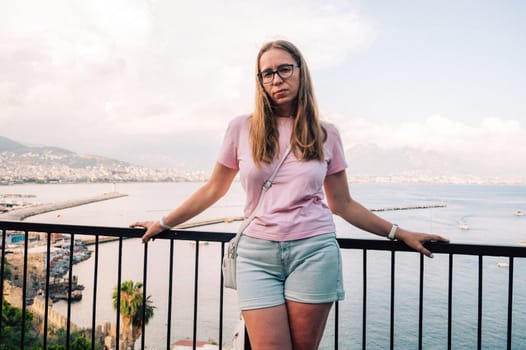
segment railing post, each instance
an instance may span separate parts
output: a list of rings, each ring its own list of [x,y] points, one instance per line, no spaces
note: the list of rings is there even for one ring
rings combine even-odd
[[[6,233],[7,235],[6,230],[2,230],[2,249],[0,259],[1,259],[0,266],[0,277],[1,277],[0,294],[0,338],[2,338],[2,334],[3,324],[2,322],[3,318],[1,314],[2,314],[4,299],[4,287],[3,289],[4,281],[4,272],[5,264],[4,266],[5,258],[5,251]]]
[[[510,350],[512,349],[512,327],[513,321],[512,323],[513,307],[513,284],[514,264],[514,260],[511,256],[509,259],[509,265],[508,288],[508,309],[507,332],[507,349]]]
[[[395,294],[395,250],[391,251],[391,275],[390,298],[390,349],[393,350],[394,348],[394,326]]]
[[[92,335],[91,340],[92,338],[91,350],[95,350],[96,328],[96,319],[97,291],[98,271],[99,249],[99,237],[97,234],[95,237],[95,245],[94,268],[94,274],[93,295],[92,318]]]
[[[250,341],[246,327],[245,325],[244,330],[244,350],[249,350],[253,349],[251,347]]]

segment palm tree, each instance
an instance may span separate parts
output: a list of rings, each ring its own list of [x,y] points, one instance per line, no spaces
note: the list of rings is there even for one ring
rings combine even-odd
[[[125,350],[129,347],[134,348],[135,341],[140,337],[143,323],[146,325],[153,316],[153,309],[155,308],[151,300],[151,296],[147,296],[146,301],[146,308],[144,312],[144,319],[142,318],[143,310],[143,293],[142,289],[143,285],[141,282],[134,282],[130,280],[121,283],[120,288],[120,314],[122,322],[122,330],[121,332]],[[117,301],[118,291],[116,286],[112,296],[114,309],[117,309]]]

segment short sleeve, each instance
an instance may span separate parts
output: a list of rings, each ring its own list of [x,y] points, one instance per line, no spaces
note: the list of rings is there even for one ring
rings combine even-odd
[[[336,127],[332,124],[326,123],[324,126],[327,132],[327,147],[329,151],[329,156],[330,156],[327,169],[327,175],[335,174],[347,168],[347,164],[343,147],[342,141],[339,133]]]
[[[241,119],[239,117],[232,120],[229,124],[226,130],[224,137],[223,142],[220,149],[217,161],[222,164],[230,168],[235,169],[239,169],[238,153],[240,133]]]

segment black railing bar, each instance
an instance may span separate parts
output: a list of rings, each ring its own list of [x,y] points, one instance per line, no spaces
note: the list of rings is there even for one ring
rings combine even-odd
[[[93,235],[96,231],[99,235],[108,236],[120,236],[141,237],[141,232],[145,231],[144,229],[128,228],[119,227],[97,226],[76,225],[62,224],[39,223],[20,221],[0,221],[0,226],[11,230],[44,232],[49,231],[57,233],[61,233],[68,234],[73,232],[82,235]]]
[[[12,230],[44,232],[49,231],[59,233],[74,233],[80,235],[87,235],[91,236],[95,234],[101,236],[129,238],[141,238],[146,230],[142,228],[114,227],[59,224],[36,223],[17,221],[0,221],[0,227],[5,229]],[[169,239],[174,235],[181,240],[199,240],[213,242],[227,242],[235,236],[235,233],[206,231],[201,231],[189,229],[167,230],[156,235],[156,239]]]
[[[363,302],[362,311],[362,349],[365,350],[366,348],[366,330],[367,316],[366,318],[367,310],[367,250],[363,248],[363,278],[362,276],[363,284],[363,289],[362,293],[363,295],[363,299],[362,304]]]
[[[453,285],[453,254],[449,254],[448,278],[448,305],[447,328],[447,346],[448,350],[451,350],[452,336],[452,307]]]
[[[67,311],[66,336],[66,349],[69,349],[70,342],[71,328],[71,321],[72,287],[73,268],[74,246],[74,238],[75,240],[74,234],[70,234],[70,253],[69,260],[68,283],[67,301],[68,299]]]
[[[483,290],[482,292],[483,284],[483,256],[479,254],[478,261],[478,307],[477,330],[477,349],[480,350],[482,346],[482,304]]]
[[[223,289],[224,279],[222,269],[220,269],[220,274],[219,295],[220,299],[219,306],[219,341],[218,339],[219,346],[219,350],[222,350],[223,338],[223,331],[224,321],[223,323],[224,315],[224,287]],[[222,260],[224,256],[225,252],[225,244],[223,241],[221,244],[221,251],[220,258],[221,256],[220,266],[222,266]]]
[[[198,307],[198,288],[199,282],[198,284],[199,268],[199,251],[200,241],[196,241],[195,246],[195,266],[194,289],[194,308],[193,313],[194,311],[193,322],[193,337],[192,346],[193,350],[197,349],[196,348],[197,338],[197,329]]]
[[[46,274],[44,300],[44,316],[43,339],[43,349],[47,349],[48,329],[48,322],[49,292],[50,266],[51,239],[52,233],[47,231],[46,254]]]
[[[513,285],[514,263],[514,259],[510,257],[509,260],[509,266],[508,289],[508,306],[507,329],[507,350],[511,350],[512,346],[512,314],[513,306],[512,308],[513,302]]]
[[[94,267],[93,297],[92,314],[92,321],[91,340],[92,344],[90,349],[95,350],[95,345],[96,323],[97,297],[98,279],[98,271],[99,249],[99,236],[95,236],[95,244]]]
[[[25,330],[27,306],[26,304],[27,292],[26,293],[27,287],[27,281],[28,255],[29,235],[27,231],[25,231],[24,242],[24,251],[23,274],[23,279],[22,302],[22,318],[21,341],[21,349],[24,349],[25,337]]]
[[[0,227],[12,230],[23,230],[44,232],[49,231],[60,233],[73,233],[81,235],[93,235],[128,238],[140,238],[146,230],[138,228],[109,227],[103,226],[86,226],[20,222],[21,221],[0,221]],[[424,245],[435,253],[471,255],[499,256],[504,257],[526,257],[526,247],[521,246],[503,245],[488,245],[466,244],[434,242],[428,242]],[[388,240],[376,239],[360,239],[337,237],[341,249],[364,249],[394,251],[414,251],[402,242],[398,241],[393,242]],[[156,239],[169,239],[174,236],[179,240],[218,242],[227,242],[235,236],[235,233],[223,232],[197,231],[187,229],[185,230],[171,230],[165,231],[156,236]]]
[[[476,255],[507,257],[526,257],[526,247],[522,246],[502,245],[487,245],[465,244],[434,242],[428,242],[423,245],[434,253],[469,255]],[[414,250],[403,243],[404,242],[375,239],[363,239],[337,238],[340,248],[349,249],[366,249],[382,251],[395,251],[414,252]]]
[[[334,324],[335,329],[334,332],[335,332],[334,339],[334,350],[338,350],[339,328],[339,303],[337,300],[335,303],[335,311],[334,315],[335,319]]]
[[[243,349],[246,350],[252,350],[250,341],[248,333],[246,326],[244,328],[244,333],[243,331],[244,337],[244,345]]]
[[[5,279],[4,273],[5,263],[5,255],[6,251],[5,246],[7,233],[5,229],[2,229],[2,250],[1,254],[0,271],[0,275],[2,283],[0,283],[0,306],[3,310],[4,297],[3,282]],[[0,314],[0,338],[2,338],[3,320],[2,322],[3,316],[2,318]]]
[[[148,243],[144,243],[143,262],[143,285],[142,304],[142,308],[141,315],[142,319],[141,330],[141,349],[145,349],[145,319],[147,304],[147,286],[148,254]]]
[[[418,349],[420,350],[422,349],[423,327],[423,304],[424,282],[424,255],[420,253],[420,261],[419,266],[420,264],[419,279],[419,308],[418,337]]]
[[[122,263],[122,253],[123,241],[122,237],[119,237],[118,261],[117,284],[116,288],[117,290],[117,298],[116,326],[116,350],[119,350],[120,340],[120,311],[121,297]]]
[[[393,250],[391,253],[391,275],[390,298],[390,349],[393,350],[394,348],[394,321],[395,299],[395,253]]]
[[[173,270],[174,248],[174,241],[172,238],[170,241],[170,248],[169,257],[170,261],[169,266],[169,274],[168,278],[169,282],[168,291],[168,303],[167,326],[167,333],[166,350],[170,350],[171,344],[170,345],[171,335],[171,324],[172,308],[173,278]]]

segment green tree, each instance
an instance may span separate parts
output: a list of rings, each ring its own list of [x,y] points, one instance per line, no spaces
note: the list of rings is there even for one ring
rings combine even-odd
[[[70,335],[70,350],[91,350],[91,343],[86,337],[85,332],[81,330],[72,331]],[[48,348],[51,350],[66,350],[65,344],[67,343],[67,334],[66,329],[60,328],[53,333],[52,333],[48,341],[50,345]]]
[[[12,272],[10,266],[10,265],[6,258],[4,258],[4,279],[6,280],[10,280],[12,276]]]
[[[149,321],[153,316],[154,312],[154,306],[150,296],[146,296],[146,305],[144,311],[144,319],[142,318],[143,314],[143,284],[139,282],[134,282],[130,280],[121,283],[120,288],[120,313],[122,324],[121,331],[124,349],[131,347],[133,350],[136,340],[141,336],[142,324],[147,325]],[[118,293],[117,287],[115,287],[112,297],[113,299],[113,306],[115,310],[117,309]]]
[[[0,346],[0,350],[15,350],[20,348],[20,342],[22,335],[22,310],[18,308],[11,306],[5,299],[2,304],[2,329],[0,329],[1,339]],[[31,331],[31,323],[33,316],[31,312],[26,311],[25,317],[24,338],[24,347],[28,349],[34,348],[34,345],[38,343],[38,340],[34,332]]]

